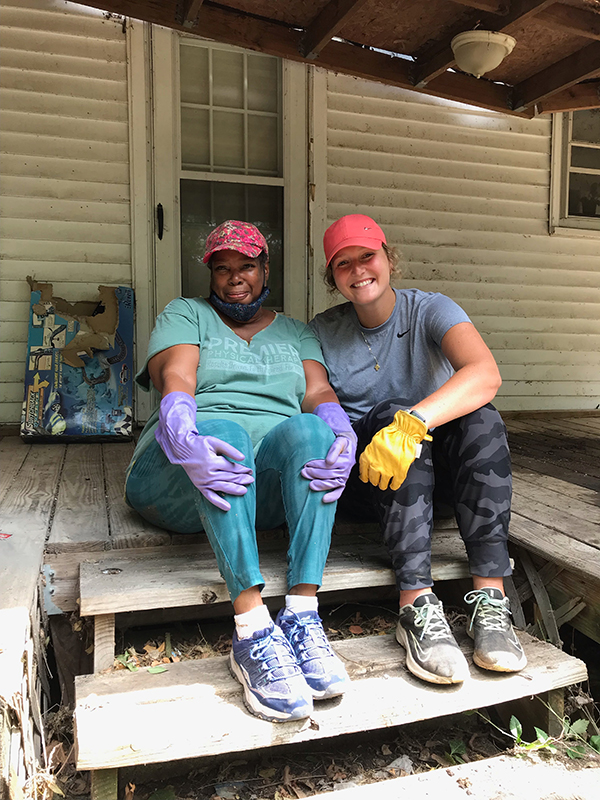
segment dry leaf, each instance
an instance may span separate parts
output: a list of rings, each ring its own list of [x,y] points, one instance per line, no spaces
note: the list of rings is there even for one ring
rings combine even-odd
[[[133,800],[136,786],[134,783],[128,783],[125,789],[125,793],[124,800]]]
[[[359,625],[351,625],[349,628],[349,632],[355,635],[363,634],[364,633],[364,629]]]
[[[272,779],[275,775],[278,769],[274,768],[267,768],[259,770],[259,775],[263,778],[267,780],[268,780]]]
[[[174,655],[173,657],[172,655],[172,661],[175,662],[180,662],[180,660],[181,660],[179,656]]]
[[[284,785],[289,786],[291,783],[290,769],[289,765],[286,765],[283,770],[283,778],[282,778]]]
[[[381,748],[381,751],[383,755],[388,756],[392,755],[392,752],[390,748],[387,744],[383,744]]]

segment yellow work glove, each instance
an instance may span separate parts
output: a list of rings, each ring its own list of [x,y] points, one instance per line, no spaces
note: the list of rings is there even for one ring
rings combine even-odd
[[[398,489],[404,481],[409,468],[417,456],[422,441],[432,441],[432,437],[427,434],[427,425],[407,411],[399,410],[394,416],[393,422],[376,433],[361,455],[359,460],[360,478],[365,483],[369,482],[383,490],[387,489],[389,484],[392,490]]]

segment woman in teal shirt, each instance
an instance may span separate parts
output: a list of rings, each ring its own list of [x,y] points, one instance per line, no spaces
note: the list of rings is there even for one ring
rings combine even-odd
[[[235,629],[229,666],[243,686],[246,705],[252,713],[273,721],[303,718],[311,714],[313,699],[342,695],[348,680],[345,669],[329,645],[317,612],[317,594],[328,553],[336,504],[355,459],[356,435],[329,384],[318,339],[304,324],[264,308],[269,270],[267,243],[258,229],[248,223],[230,220],[217,227],[207,238],[204,260],[211,272],[211,297],[173,300],[159,316],[151,337],[147,361],[135,379],[147,391],[152,383],[162,396],[160,406],[143,429],[126,477],[126,501],[153,524],[183,533],[205,530],[234,605]],[[259,566],[256,530],[272,528],[286,521],[289,537],[286,604],[273,623],[260,593],[264,583]]]

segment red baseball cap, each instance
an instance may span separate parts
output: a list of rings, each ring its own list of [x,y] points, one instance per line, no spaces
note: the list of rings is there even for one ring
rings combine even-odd
[[[331,225],[325,232],[323,243],[327,266],[338,251],[347,246],[361,246],[379,250],[386,241],[386,237],[379,225],[368,216],[360,214],[353,214],[343,216]]]
[[[256,226],[250,223],[236,220],[227,220],[211,231],[206,240],[203,262],[207,263],[214,253],[221,250],[232,250],[237,251],[251,258],[257,258],[263,250],[268,255],[268,247],[265,238]]]

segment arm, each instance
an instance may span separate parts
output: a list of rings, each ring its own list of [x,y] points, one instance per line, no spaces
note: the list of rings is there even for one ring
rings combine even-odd
[[[441,349],[455,370],[455,374],[436,391],[413,406],[427,421],[427,426],[431,428],[457,418],[477,409],[489,402],[494,398],[501,384],[501,377],[493,355],[472,323],[464,322],[453,326],[444,336],[441,343]]]
[[[229,444],[214,437],[198,435],[196,421],[196,404],[195,395],[199,357],[199,346],[185,344],[172,346],[154,356],[148,363],[148,370],[153,384],[162,395],[159,416],[159,423],[155,432],[155,438],[171,463],[181,465],[192,482],[208,501],[224,511],[230,510],[230,504],[220,493],[240,496],[246,493],[246,486],[253,482],[250,468],[233,462],[244,460],[244,454]]]
[[[194,398],[197,381],[196,377],[199,360],[199,346],[190,344],[183,344],[170,347],[160,352],[148,361],[148,370],[153,384],[163,397],[171,392],[182,391]]]
[[[312,413],[316,407],[322,403],[331,402],[339,404],[339,400],[328,382],[327,374],[323,365],[316,361],[312,360],[303,360],[303,365],[306,381],[306,391],[301,406],[303,413]]]
[[[307,387],[301,410],[305,413],[313,413],[329,425],[336,437],[324,460],[320,459],[308,462],[301,471],[302,476],[310,480],[310,488],[315,491],[324,491],[323,503],[337,502],[342,493],[351,470],[355,462],[357,439],[348,416],[342,408],[336,395],[328,382],[325,368],[318,362],[306,359],[303,363],[306,377]]]

